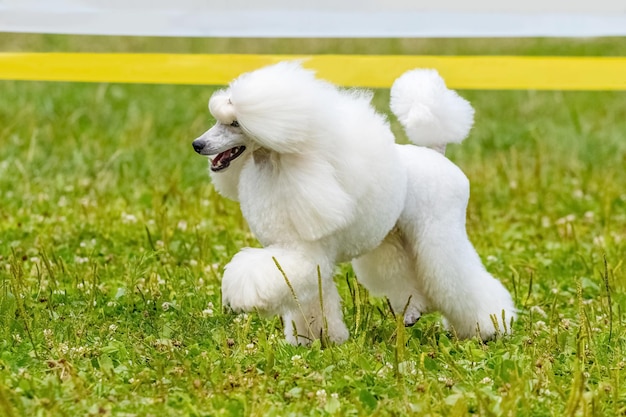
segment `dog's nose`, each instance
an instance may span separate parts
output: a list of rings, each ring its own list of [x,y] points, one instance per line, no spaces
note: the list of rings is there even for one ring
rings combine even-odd
[[[201,153],[201,152],[204,147],[204,142],[199,139],[197,139],[192,142],[192,145],[194,149],[197,153]]]

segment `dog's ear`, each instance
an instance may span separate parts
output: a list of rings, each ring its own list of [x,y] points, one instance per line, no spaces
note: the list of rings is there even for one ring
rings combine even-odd
[[[245,133],[259,143],[262,147],[281,153],[300,153],[305,151],[319,129],[319,123],[314,119],[320,117],[320,109],[327,108],[328,90],[333,87],[323,81],[316,79],[312,71],[304,69],[296,62],[283,62],[241,76],[231,84],[229,91],[232,104],[238,121]]]

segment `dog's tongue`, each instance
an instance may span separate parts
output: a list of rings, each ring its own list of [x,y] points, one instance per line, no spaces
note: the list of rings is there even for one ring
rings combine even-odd
[[[212,167],[215,168],[219,167],[222,165],[222,161],[229,163],[229,159],[232,153],[233,149],[228,150],[218,154],[212,161]]]

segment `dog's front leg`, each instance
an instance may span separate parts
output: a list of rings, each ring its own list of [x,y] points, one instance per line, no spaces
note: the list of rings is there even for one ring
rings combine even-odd
[[[283,320],[285,328],[285,336],[288,341],[295,345],[301,344],[308,345],[315,339],[320,339],[324,342],[342,343],[347,340],[349,335],[348,330],[343,320],[343,315],[341,307],[341,300],[336,287],[332,280],[323,280],[321,292],[316,298],[306,304],[301,304],[294,310],[287,311],[283,315]]]

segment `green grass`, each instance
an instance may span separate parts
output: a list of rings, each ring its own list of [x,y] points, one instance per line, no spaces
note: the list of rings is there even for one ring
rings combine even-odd
[[[283,343],[281,323],[251,314],[235,316],[220,311],[220,270],[240,247],[256,245],[236,204],[218,197],[208,182],[206,161],[194,154],[189,142],[212,123],[205,106],[213,88],[188,86],[0,82],[0,416],[119,416],[360,415],[613,416],[626,414],[626,265],[626,92],[465,91],[477,110],[476,125],[466,143],[449,147],[448,155],[467,173],[473,186],[468,216],[468,231],[488,269],[510,288],[521,313],[513,334],[489,343],[456,340],[443,330],[436,315],[427,316],[410,329],[398,325],[383,300],[371,298],[357,283],[349,265],[336,271],[351,339],[341,346],[294,347]],[[504,53],[534,50],[541,55],[562,51],[610,54],[623,39],[571,41],[557,40],[488,41],[443,40],[414,42],[440,54],[489,51],[489,42]],[[155,40],[0,35],[2,50],[161,50]],[[346,52],[336,40],[298,41],[232,41],[233,51],[286,52]],[[355,52],[418,53],[403,41],[377,41],[370,50],[361,42]],[[201,52],[196,45],[212,43],[206,40],[170,40],[163,50]],[[380,111],[387,112],[388,90],[376,91],[375,102]],[[212,42],[223,46],[203,52],[224,52],[228,41]]]
[[[102,36],[87,36],[8,34],[0,34],[0,50],[15,52],[118,52],[189,53],[255,53],[278,54],[415,54],[438,55],[533,55],[618,56],[624,55],[624,38],[576,38],[572,39],[550,38],[506,38],[492,39],[488,38],[438,39],[405,38],[399,39],[372,39],[314,38],[300,39],[266,38],[186,38]]]

